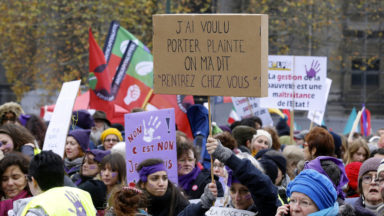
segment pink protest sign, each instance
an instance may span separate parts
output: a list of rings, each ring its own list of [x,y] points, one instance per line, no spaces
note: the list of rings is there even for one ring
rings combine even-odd
[[[174,109],[164,109],[160,110],[125,114],[125,131],[126,153],[127,177],[128,184],[132,182],[138,183],[139,177],[136,171],[136,168],[140,162],[150,158],[159,158],[163,160],[167,169],[168,177],[174,184],[178,184],[177,167],[176,140],[175,129],[175,116]]]

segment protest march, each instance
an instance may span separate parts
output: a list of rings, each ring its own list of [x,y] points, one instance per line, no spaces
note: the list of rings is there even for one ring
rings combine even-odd
[[[358,215],[365,216],[384,215],[384,128],[372,128],[370,106],[364,104],[351,112],[343,134],[327,127],[324,121],[333,80],[327,76],[329,60],[327,56],[269,54],[269,23],[271,18],[266,14],[199,14],[152,14],[152,44],[150,49],[118,21],[111,21],[108,33],[91,26],[87,29],[89,76],[85,83],[80,79],[63,82],[55,103],[42,105],[40,115],[26,112],[19,102],[9,101],[0,105],[0,215],[25,216],[65,215],[130,216],[277,216],[292,215],[331,216]],[[296,128],[295,111],[308,112],[307,118],[311,123],[305,128]],[[98,43],[94,35],[106,34],[103,49]],[[232,108],[224,112],[219,107],[224,104]],[[83,84],[89,87],[84,91]]]

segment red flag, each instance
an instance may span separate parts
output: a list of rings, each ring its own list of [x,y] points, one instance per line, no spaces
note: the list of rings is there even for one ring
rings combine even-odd
[[[193,138],[191,129],[189,121],[186,114],[186,106],[194,104],[193,97],[191,96],[173,95],[169,95],[153,94],[148,103],[158,109],[173,108],[175,109],[175,119],[178,130],[183,132],[187,134],[188,137],[192,139]]]
[[[364,110],[361,116],[360,123],[361,133],[363,136],[367,136],[371,135],[371,115],[370,111],[366,108],[364,108]]]
[[[153,79],[153,58],[148,49],[137,38],[124,28],[120,26],[118,22],[114,21],[111,24],[109,33],[105,43],[104,54],[107,61],[109,70],[114,78],[112,84],[111,91],[111,95],[116,96],[115,103],[128,110],[137,107],[144,107],[152,93]]]
[[[109,119],[112,119],[114,114],[114,105],[112,101],[105,100],[110,93],[111,88],[112,76],[109,72],[105,59],[104,54],[93,37],[91,29],[89,29],[89,70],[90,74],[89,81],[90,87],[93,91],[90,91],[90,98],[89,107],[93,109],[100,110],[104,111]]]
[[[287,125],[290,126],[291,120],[290,114],[290,110],[286,109],[283,109],[283,113],[287,116]]]

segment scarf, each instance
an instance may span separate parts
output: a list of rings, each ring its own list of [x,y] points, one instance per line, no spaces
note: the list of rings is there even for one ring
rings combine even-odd
[[[191,185],[190,185],[197,177],[201,171],[196,165],[195,168],[189,173],[185,175],[179,176],[178,175],[178,179],[179,187],[183,188],[186,191],[188,191]]]
[[[69,174],[73,172],[75,172],[80,169],[81,164],[82,166],[83,157],[80,157],[72,160],[70,160],[67,158],[64,159],[64,167],[67,174]]]

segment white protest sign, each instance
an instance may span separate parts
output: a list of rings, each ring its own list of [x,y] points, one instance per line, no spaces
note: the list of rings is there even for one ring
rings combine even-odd
[[[259,104],[260,104],[260,100],[259,98],[251,97],[232,97],[232,101],[237,113],[242,119],[253,116],[257,116],[262,120],[263,126],[273,126],[273,121],[271,117],[271,116],[266,108],[261,108]]]
[[[315,110],[322,106],[327,72],[327,57],[301,56],[272,56],[274,55],[268,57],[269,67],[268,74],[269,72],[268,83],[268,97],[260,99],[262,108],[263,107],[284,109],[305,110]]]
[[[204,214],[207,216],[252,216],[256,215],[256,213],[249,211],[232,208],[216,207],[212,207]]]
[[[43,150],[46,151],[51,150],[62,157],[64,156],[64,151],[66,139],[68,132],[73,108],[78,91],[80,86],[81,80],[76,80],[78,81],[65,82],[62,87],[60,93],[56,102],[55,108],[45,136]]]
[[[326,89],[324,97],[323,104],[322,108],[321,108],[317,110],[310,110],[308,113],[307,118],[312,121],[318,125],[322,125],[325,109],[326,108],[327,100],[332,82],[332,80],[327,78],[326,81]],[[324,110],[324,111],[320,111],[320,110]]]

